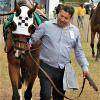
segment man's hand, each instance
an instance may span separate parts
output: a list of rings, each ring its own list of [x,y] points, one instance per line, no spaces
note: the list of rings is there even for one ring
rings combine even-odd
[[[30,38],[28,44],[30,45],[28,45],[30,49],[32,46],[32,40]]]
[[[92,86],[95,91],[98,91],[98,88],[95,83],[91,76],[90,76],[88,71],[84,71],[83,73],[83,77],[88,80],[88,81],[90,85],[91,86]]]
[[[85,78],[89,75],[89,71],[83,71],[83,77]]]

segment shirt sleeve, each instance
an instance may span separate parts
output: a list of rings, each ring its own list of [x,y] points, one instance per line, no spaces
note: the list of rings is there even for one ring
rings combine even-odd
[[[39,28],[38,26],[36,30],[32,35],[31,38],[31,43],[34,43],[41,39],[45,33],[45,29],[44,26],[45,26],[44,23],[40,24]]]
[[[74,46],[75,54],[76,58],[81,67],[83,71],[87,71],[88,69],[89,64],[85,56],[84,52],[82,48],[80,39],[80,35],[79,34],[76,40],[75,47]]]

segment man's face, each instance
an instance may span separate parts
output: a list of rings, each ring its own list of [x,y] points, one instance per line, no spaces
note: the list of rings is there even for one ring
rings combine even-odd
[[[67,12],[66,12],[63,10],[61,10],[58,15],[57,18],[57,22],[58,26],[64,28],[65,27],[70,23],[71,19],[71,15]]]

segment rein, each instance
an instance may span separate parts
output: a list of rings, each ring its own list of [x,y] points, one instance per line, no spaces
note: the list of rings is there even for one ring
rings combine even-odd
[[[39,68],[49,80],[50,81],[52,85],[59,94],[63,96],[67,99],[70,100],[74,100],[67,97],[61,92],[59,91],[55,85],[50,77],[40,66],[33,57],[31,53],[31,51],[30,51],[28,52],[32,59],[36,64],[38,67],[39,65]]]
[[[83,81],[82,88],[78,96],[79,97],[80,97],[84,89],[86,78],[83,78]]]
[[[86,78],[83,78],[83,83],[82,88],[79,94],[76,98],[70,98],[64,95],[56,86],[50,77],[45,71],[41,66],[40,68],[40,66],[33,57],[30,50],[28,51],[30,52],[28,52],[34,62],[35,62],[37,66],[39,66],[40,71],[41,70],[51,83],[54,88],[60,95],[69,100],[73,100],[80,97],[84,89]]]

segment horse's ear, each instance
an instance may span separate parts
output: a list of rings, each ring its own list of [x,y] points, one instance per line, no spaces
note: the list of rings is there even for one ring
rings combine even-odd
[[[32,34],[33,33],[34,33],[36,29],[35,24],[34,26],[33,24],[29,26],[28,31],[28,32]]]
[[[32,9],[29,9],[27,13],[29,18],[32,18],[32,13],[34,12],[34,8],[30,8]]]
[[[28,10],[28,17],[31,18],[32,18],[32,14],[35,10],[38,4],[36,2],[36,5]]]
[[[15,8],[16,14],[16,16],[19,16],[21,14],[21,10],[19,5],[17,3]]]

